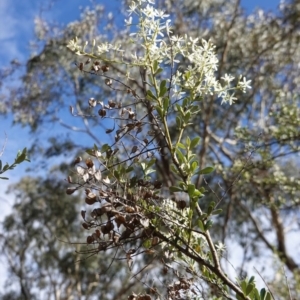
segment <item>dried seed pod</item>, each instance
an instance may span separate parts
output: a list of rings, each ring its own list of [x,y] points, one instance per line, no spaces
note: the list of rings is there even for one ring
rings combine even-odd
[[[116,104],[113,100],[109,100],[108,103],[108,104],[110,108],[114,108],[116,105]]]
[[[109,66],[105,65],[103,65],[102,67],[101,65],[101,69],[104,73],[105,72],[109,71]]]
[[[95,241],[93,237],[92,236],[88,236],[87,239],[87,244],[91,244]]]
[[[161,182],[157,180],[153,182],[153,185],[155,189],[160,189],[162,186],[162,182]]]
[[[97,105],[97,101],[93,98],[90,98],[88,102],[89,102],[89,106],[91,107],[95,107]]]
[[[83,66],[84,66],[82,62],[81,62],[78,67],[80,71],[83,71]]]
[[[75,188],[67,188],[66,193],[66,194],[70,195],[74,193],[77,189]]]
[[[111,86],[112,84],[112,80],[108,78],[106,78],[105,81],[105,83],[107,86]]]
[[[91,158],[87,158],[85,161],[86,165],[88,168],[91,168],[95,165],[94,164]]]
[[[86,223],[82,223],[82,227],[87,230],[90,228],[88,224]]]
[[[126,212],[129,213],[134,213],[135,211],[135,209],[131,206],[126,206],[125,209]]]
[[[98,72],[100,68],[98,67],[100,66],[94,65],[91,67],[91,71],[93,71]]]
[[[92,205],[97,202],[97,198],[96,197],[94,198],[86,197],[85,200],[86,204],[91,205]]]
[[[81,213],[82,218],[85,220],[86,211],[82,210]]]
[[[133,146],[130,154],[134,154],[138,149],[139,148],[135,145],[136,146]]]
[[[77,164],[81,162],[82,160],[82,158],[80,156],[78,157],[74,160],[74,164]]]
[[[186,201],[182,200],[178,200],[177,202],[176,200],[176,205],[178,209],[182,209],[183,210],[187,205]]]
[[[102,118],[106,116],[106,110],[104,109],[99,109],[98,113]]]

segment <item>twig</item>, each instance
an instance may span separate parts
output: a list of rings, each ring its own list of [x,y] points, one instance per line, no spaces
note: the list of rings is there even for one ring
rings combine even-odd
[[[282,266],[283,271],[285,276],[286,282],[286,284],[288,288],[289,295],[289,299],[292,300],[291,292],[290,287],[289,285],[287,276],[284,266]]]
[[[275,298],[270,288],[262,276],[258,270],[254,267],[255,270],[260,277],[261,278],[268,289],[273,299],[275,300]]]

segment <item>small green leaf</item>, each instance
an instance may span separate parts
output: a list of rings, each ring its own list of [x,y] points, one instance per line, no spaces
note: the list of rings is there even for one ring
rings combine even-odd
[[[212,220],[208,220],[205,225],[205,230],[207,230],[213,225],[213,221]]]
[[[126,169],[126,173],[129,173],[135,169],[131,166]]]
[[[246,294],[247,284],[245,280],[243,280],[240,285],[242,290],[244,294]]]
[[[166,82],[166,80],[162,80],[160,84],[160,86],[159,97],[163,97],[167,91]]]
[[[180,117],[178,116],[176,116],[176,124],[178,129],[181,129],[182,127],[182,122]]]
[[[177,144],[179,148],[184,149],[186,149],[186,146],[184,144],[180,143]]]
[[[165,111],[168,111],[169,107],[170,101],[168,97],[165,97],[163,100],[163,107]]]
[[[6,163],[3,168],[3,172],[9,169],[9,165],[10,164]]]
[[[200,141],[200,137],[196,137],[191,141],[190,145],[190,149],[192,149],[198,145]]]
[[[214,171],[214,167],[207,167],[203,169],[198,172],[200,174],[209,174],[213,172]]]
[[[190,147],[191,141],[188,135],[186,139],[186,143],[188,150]]]
[[[101,152],[105,152],[111,149],[111,148],[108,144],[104,144],[101,148]]]
[[[204,226],[204,225],[201,219],[198,219],[198,227],[199,227],[201,231],[205,231]]]
[[[154,60],[153,64],[153,68],[154,74],[157,70],[158,66],[159,65],[157,60]]]
[[[271,300],[271,295],[268,291],[265,297],[265,300]]]
[[[158,68],[154,75],[157,75],[163,71],[163,69],[162,68]]]
[[[185,163],[185,158],[181,151],[180,151],[178,147],[176,150],[177,157],[179,161],[179,162],[181,165],[184,161]]]
[[[156,107],[155,105],[155,108],[161,119],[165,118],[164,117],[165,112],[164,109],[157,105]]]
[[[246,289],[246,296],[249,295],[252,291],[254,287],[254,285],[252,284],[248,284],[247,288]]]
[[[261,300],[265,300],[266,293],[266,289],[264,288],[262,288],[260,292],[260,298]]]
[[[0,177],[0,179],[6,180],[10,179],[7,177]]]
[[[2,161],[0,159],[0,172],[2,169]]]
[[[220,214],[223,210],[222,209],[218,209],[213,211],[212,210],[212,215],[216,215]]]
[[[193,198],[195,190],[195,185],[193,184],[188,184],[187,191],[188,189],[188,193],[191,199],[192,198]]]
[[[156,100],[157,100],[157,99],[156,95],[155,97],[151,90],[147,90],[147,96],[148,96],[153,99]]]
[[[182,192],[183,191],[182,188],[174,186],[171,186],[169,189],[171,193],[178,192]]]
[[[18,155],[15,161],[15,164],[19,164],[23,162],[26,158],[26,153],[23,152],[19,155]]]

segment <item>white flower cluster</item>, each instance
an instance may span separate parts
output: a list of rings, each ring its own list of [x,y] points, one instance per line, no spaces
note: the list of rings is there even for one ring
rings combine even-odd
[[[233,91],[240,90],[243,92],[250,88],[250,80],[240,77],[235,87],[233,84],[234,77],[227,74],[222,78],[222,83],[217,80],[215,74],[218,67],[218,59],[215,53],[215,47],[211,42],[192,38],[186,35],[182,37],[173,35],[170,26],[171,20],[165,18],[169,16],[162,11],[154,7],[155,1],[151,0],[138,0],[132,2],[128,9],[129,19],[125,19],[125,25],[132,26],[134,18],[138,17],[137,32],[130,34],[133,45],[141,45],[143,52],[139,49],[131,54],[131,58],[130,62],[126,62],[123,58],[120,60],[123,64],[142,66],[147,68],[154,76],[153,64],[158,63],[161,68],[167,70],[166,67],[176,67],[177,71],[172,77],[172,90],[173,96],[182,97],[187,93],[195,98],[202,98],[206,95],[214,95],[222,100],[222,103],[227,103],[232,104],[236,99]],[[94,54],[94,43],[93,48],[92,55],[85,52],[86,43],[82,48],[76,39],[69,42],[68,47],[77,54],[92,57]],[[107,43],[97,45],[96,57],[112,50],[120,51],[124,54],[119,45],[115,46]],[[184,57],[189,62],[187,68],[183,71],[180,63]]]

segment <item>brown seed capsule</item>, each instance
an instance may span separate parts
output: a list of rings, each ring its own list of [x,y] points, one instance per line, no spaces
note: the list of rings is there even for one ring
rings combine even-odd
[[[95,198],[86,197],[85,200],[86,204],[90,205],[94,205],[92,204],[96,203],[97,199]]]
[[[86,164],[88,168],[92,168],[94,165],[93,161],[91,160],[93,159],[87,158],[85,161]]]
[[[94,238],[92,236],[88,236],[87,239],[87,244],[90,244],[94,242]]]
[[[82,227],[87,230],[89,229],[89,225],[86,223],[82,223]]]
[[[70,195],[74,193],[77,189],[75,188],[67,188],[66,193],[66,194]]]
[[[81,162],[82,160],[82,158],[80,156],[78,157],[74,160],[74,164],[77,164]]]
[[[98,112],[98,113],[102,118],[106,116],[106,110],[104,109],[100,109]]]
[[[112,84],[112,80],[107,78],[105,79],[105,83],[107,86],[111,86]]]
[[[105,72],[109,71],[109,66],[105,65],[103,65],[102,67],[101,65],[101,69],[104,73]]]

